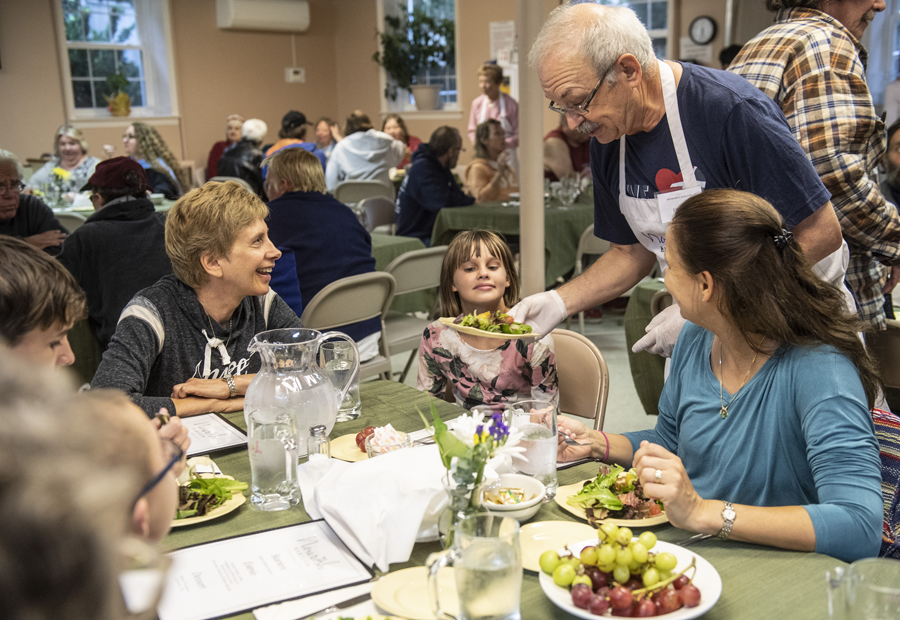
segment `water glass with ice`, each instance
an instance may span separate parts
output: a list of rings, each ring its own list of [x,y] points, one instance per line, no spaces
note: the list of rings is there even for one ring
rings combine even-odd
[[[297,477],[298,446],[299,436],[294,417],[288,413],[272,414],[265,411],[255,411],[248,416],[248,449],[251,468],[251,503],[255,508],[265,511],[276,511],[288,509],[297,504],[300,498],[300,492]]]
[[[475,513],[457,522],[453,545],[450,549],[430,555],[427,560],[429,595],[432,610],[436,618],[443,620],[520,620],[520,598],[523,574],[519,535],[519,525],[516,520],[488,513]],[[459,603],[460,615],[456,617],[449,615],[441,609],[437,576],[440,569],[449,564],[453,564]]]
[[[359,417],[361,412],[360,385],[358,369],[355,373],[355,359],[358,355],[354,343],[348,341],[324,342],[320,348],[321,364],[324,372],[334,385],[343,385],[352,372],[350,386],[339,406],[336,421],[341,422],[353,420]]]
[[[554,498],[558,487],[557,470],[557,407],[555,403],[537,400],[524,400],[506,404],[511,427],[523,432],[519,445],[525,449],[523,456],[528,460],[514,459],[513,464],[519,473],[531,476],[542,482],[546,488],[548,500]]]

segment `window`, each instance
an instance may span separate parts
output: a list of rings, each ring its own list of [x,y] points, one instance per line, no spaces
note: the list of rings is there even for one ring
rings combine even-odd
[[[624,6],[632,9],[648,30],[652,41],[655,54],[659,58],[665,58],[667,54],[668,24],[668,0],[595,0],[596,3],[613,6]]]
[[[413,10],[423,11],[432,18],[450,20],[456,23],[456,0],[383,0],[379,4],[378,22],[380,25],[379,30],[384,29],[384,15],[396,14],[401,7],[411,14]],[[441,106],[442,110],[458,110],[456,63],[443,63],[439,69],[426,69],[417,76],[417,82],[422,84],[439,85]],[[412,93],[400,90],[396,101],[382,97],[383,102],[382,112],[410,112],[416,110]],[[391,80],[382,69],[383,81]]]
[[[116,74],[122,74],[127,82],[126,91],[132,99],[132,116],[169,116],[173,114],[173,86],[170,82],[168,11],[168,3],[149,0],[58,0],[58,19],[63,71],[67,89],[66,95],[71,119],[96,119],[109,117],[106,97],[113,92],[106,78]]]

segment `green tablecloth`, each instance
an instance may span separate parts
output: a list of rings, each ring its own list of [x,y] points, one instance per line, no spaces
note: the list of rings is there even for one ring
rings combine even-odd
[[[657,279],[639,283],[632,292],[626,310],[624,321],[626,340],[626,348],[636,391],[648,415],[658,415],[658,404],[664,383],[665,358],[658,355],[645,352],[632,353],[632,345],[645,335],[645,328],[652,318],[650,304],[655,293],[666,286]]]
[[[426,248],[424,244],[420,239],[412,237],[396,236],[377,233],[372,233],[372,253],[376,261],[376,270],[382,270],[394,259],[407,252]],[[406,294],[395,297],[390,309],[405,313],[421,311],[422,312],[429,312],[436,297],[436,291],[425,290]]]
[[[589,204],[575,203],[567,208],[552,207],[545,211],[545,285],[549,288],[555,283],[557,278],[568,273],[574,268],[578,244],[582,233],[594,220],[593,206]],[[444,208],[439,211],[432,233],[432,245],[448,244],[458,232],[476,228],[488,228],[500,232],[507,238],[520,236],[520,206],[502,206],[501,201],[464,207]]]
[[[754,545],[709,539],[696,544],[691,549],[711,562],[723,580],[723,593],[715,607],[703,617],[712,620],[769,620],[775,618],[827,618],[824,571],[844,563],[824,555],[778,550]],[[427,408],[429,397],[409,387],[395,382],[377,381],[361,384],[362,416],[356,421],[336,424],[331,438],[350,433],[356,433],[367,425],[382,425],[390,421],[398,430],[409,432],[423,428],[415,407]],[[301,505],[291,510],[278,513],[262,513],[251,508],[248,502],[233,513],[207,523],[174,530],[162,543],[166,550],[307,521],[308,517]],[[540,588],[537,575],[526,570],[522,587],[521,614],[523,620],[573,617],[556,607],[547,599]],[[250,483],[250,470],[246,450],[230,450],[211,455],[224,473]],[[586,464],[559,472],[560,485],[567,485],[596,475],[597,464]],[[438,543],[416,544],[409,562],[390,566],[392,570],[423,565],[429,553],[439,550]],[[551,501],[544,505],[533,520],[539,521],[554,520],[579,521]],[[677,543],[691,534],[666,524],[652,528],[660,540]],[[442,418],[451,419],[463,412],[456,405],[441,402],[437,404]],[[242,412],[225,416],[243,428],[244,424]],[[237,617],[249,620],[254,616],[248,613]]]

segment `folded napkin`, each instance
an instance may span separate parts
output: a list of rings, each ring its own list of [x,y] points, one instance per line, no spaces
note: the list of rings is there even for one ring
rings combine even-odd
[[[370,592],[374,586],[373,582],[367,583],[331,591],[257,609],[252,612],[257,620],[294,620],[307,616],[334,605]],[[374,604],[371,600],[333,614],[321,616],[321,618],[328,618],[342,616],[352,617],[365,616],[377,613]]]
[[[438,519],[449,503],[441,481],[447,475],[436,445],[399,450],[353,464],[334,463],[314,486],[314,508],[355,555],[368,567],[374,563],[383,572],[388,572],[390,563],[407,562],[416,541],[437,536]],[[309,514],[308,493],[303,493],[305,508]]]

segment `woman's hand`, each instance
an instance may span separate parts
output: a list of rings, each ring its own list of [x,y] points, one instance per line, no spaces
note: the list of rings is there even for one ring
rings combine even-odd
[[[710,502],[701,498],[696,492],[679,458],[661,446],[643,440],[639,450],[635,453],[633,466],[643,487],[646,497],[662,501],[665,507],[665,512],[672,526],[693,531],[704,531],[704,526],[710,511],[715,509]],[[661,472],[659,484],[656,481],[656,471]],[[721,513],[721,501],[717,508]]]
[[[104,159],[108,159],[114,156],[116,151],[116,147],[112,145],[107,144],[103,145],[103,149]]]
[[[498,157],[497,162],[501,170],[504,168],[510,167],[510,162],[511,154],[508,149],[501,152]]]
[[[227,383],[221,379],[208,379],[190,378],[187,382],[180,384],[174,386],[171,398],[186,398],[190,396],[194,396],[211,399],[230,399],[230,389]]]
[[[558,419],[558,453],[557,460],[560,462],[567,462],[590,457],[592,454],[593,442],[595,433],[580,422],[567,417],[560,416]],[[564,436],[568,437],[580,444],[587,444],[585,445],[573,445],[565,443]]]
[[[329,125],[330,132],[333,138],[336,142],[340,142],[344,137],[337,123]]]

